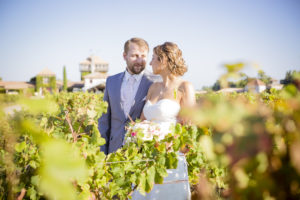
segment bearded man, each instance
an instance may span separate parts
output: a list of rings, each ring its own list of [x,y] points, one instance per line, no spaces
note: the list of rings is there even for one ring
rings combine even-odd
[[[132,38],[125,42],[123,56],[127,65],[125,71],[112,76],[108,77],[106,83],[106,87],[103,100],[107,102],[108,104],[107,112],[99,118],[98,128],[102,137],[106,140],[106,144],[100,147],[100,148],[106,155],[113,152],[122,147],[123,142],[126,130],[125,127],[130,120],[130,119],[135,120],[140,117],[143,108],[145,103],[147,93],[150,86],[156,78],[150,73],[145,71],[146,62],[149,51],[149,47],[147,42],[140,38]]]

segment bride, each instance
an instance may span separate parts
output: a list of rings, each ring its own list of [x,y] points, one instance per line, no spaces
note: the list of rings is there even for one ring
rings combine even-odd
[[[150,64],[153,70],[153,73],[161,76],[163,81],[154,83],[150,87],[146,98],[146,102],[140,119],[151,121],[162,124],[165,127],[167,123],[169,127],[177,122],[184,123],[184,119],[179,119],[178,114],[181,108],[186,107],[192,107],[195,103],[195,93],[192,84],[181,79],[181,76],[188,70],[184,60],[182,57],[182,53],[176,44],[169,42],[165,42],[164,44],[156,46],[153,51],[153,56]],[[146,196],[141,195],[137,190],[132,194],[133,199],[154,199],[158,200],[163,199],[181,200],[190,199],[190,189],[188,179],[187,166],[185,158],[183,153],[178,152],[178,165],[177,169],[172,169],[168,170],[168,175],[164,180],[163,184],[155,184],[151,192],[146,194]]]

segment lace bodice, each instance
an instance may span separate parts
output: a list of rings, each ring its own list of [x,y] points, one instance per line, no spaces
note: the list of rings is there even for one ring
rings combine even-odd
[[[176,123],[176,117],[178,114],[180,110],[180,105],[176,101],[168,99],[161,99],[163,100],[159,100],[157,103],[153,104],[148,100],[145,105],[143,111],[144,115],[147,120],[159,123],[164,122],[169,122]]]

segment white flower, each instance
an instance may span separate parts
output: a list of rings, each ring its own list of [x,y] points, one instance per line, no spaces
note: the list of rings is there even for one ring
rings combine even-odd
[[[154,136],[158,137],[159,141],[165,138],[166,135],[173,132],[172,129],[173,126],[172,123],[166,122],[161,123],[157,123],[145,120],[146,121],[138,122],[134,123],[134,124],[129,126],[126,135],[126,143],[131,142],[133,142],[137,140],[137,138],[146,141],[153,140]]]

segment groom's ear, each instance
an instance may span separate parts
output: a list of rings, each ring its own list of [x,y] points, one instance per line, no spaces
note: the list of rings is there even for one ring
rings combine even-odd
[[[124,52],[123,53],[123,57],[125,61],[126,59],[127,54]]]

